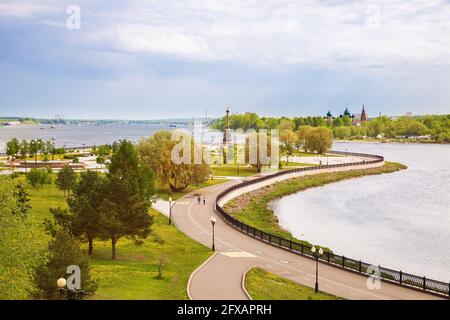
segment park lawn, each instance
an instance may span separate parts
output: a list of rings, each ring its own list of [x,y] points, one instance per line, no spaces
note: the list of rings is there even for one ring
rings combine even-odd
[[[99,283],[96,295],[91,299],[187,299],[187,282],[190,275],[199,265],[209,257],[211,253],[210,249],[193,241],[172,225],[167,224],[168,219],[152,209],[150,213],[154,216],[153,234],[143,241],[142,245],[136,246],[133,241],[123,238],[117,242],[117,260],[111,260],[111,246],[109,241],[94,240],[94,254],[91,260],[91,268],[94,278],[98,279]],[[26,243],[37,250],[46,250],[50,236],[45,233],[43,222],[46,218],[53,219],[48,208],[57,207],[68,208],[62,191],[53,184],[36,189],[30,187],[26,188],[30,194],[30,203],[32,207],[29,217],[35,235],[33,243]],[[167,258],[167,265],[164,269],[162,279],[156,279],[158,260],[162,257]],[[18,179],[24,179],[23,175]]]
[[[124,238],[117,243],[117,260],[111,260],[111,247],[109,241],[94,241],[94,253],[91,261],[92,275],[100,281],[96,294],[92,299],[125,299],[140,300],[155,299],[159,300],[172,299],[188,299],[187,292],[187,283],[192,272],[211,255],[211,250],[189,238],[176,228],[173,224],[169,226],[167,218],[152,209],[150,213],[154,216],[153,235],[146,239],[142,245],[136,246],[132,240]],[[163,269],[162,279],[157,279],[159,259],[166,259],[166,265]]]
[[[286,239],[290,239],[306,245],[311,245],[308,242],[294,238],[290,232],[282,228],[278,223],[278,219],[269,207],[269,203],[274,200],[309,188],[321,186],[326,184],[343,180],[353,178],[369,175],[373,175],[398,171],[407,168],[404,165],[386,161],[384,166],[377,168],[365,169],[342,172],[314,174],[291,179],[273,184],[242,195],[225,204],[225,210],[237,219],[242,222],[263,231]],[[324,250],[329,250],[325,247]]]
[[[245,287],[247,291],[254,300],[342,300],[344,299],[322,292],[315,293],[313,288],[308,287],[266,271],[260,268],[255,268],[250,269],[247,273],[245,279]]]
[[[221,179],[211,179],[209,180],[201,183],[200,182],[198,186],[193,185],[189,185],[187,188],[182,191],[178,192],[172,192],[168,186],[162,186],[158,183],[156,187],[157,196],[162,199],[167,201],[169,199],[170,195],[174,201],[189,193],[195,191],[195,190],[205,188],[214,185],[226,182],[229,180]]]
[[[303,163],[289,161],[286,165],[286,161],[284,160],[282,161],[280,161],[283,169],[286,169],[286,167],[296,167],[313,166],[317,166],[317,164]],[[287,168],[290,169],[292,168]]]
[[[234,176],[245,177],[257,174],[257,172],[256,168],[250,166],[244,165],[240,165],[239,168],[239,174],[238,171],[238,166],[235,164],[226,164],[222,165],[219,165],[211,166],[212,172],[214,176]]]

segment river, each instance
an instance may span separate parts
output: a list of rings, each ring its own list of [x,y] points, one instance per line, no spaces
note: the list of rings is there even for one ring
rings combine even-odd
[[[408,166],[407,170],[395,173],[364,177],[339,182],[311,189],[278,199],[271,204],[274,211],[280,220],[280,224],[298,238],[329,247],[339,254],[374,264],[448,282],[450,278],[450,145],[383,143],[346,143],[338,142],[333,145],[334,150],[350,151],[377,154],[385,156],[386,160],[400,162]]]
[[[53,127],[49,125],[21,125],[0,127],[0,151],[5,150],[6,142],[15,137],[20,140],[25,139],[27,140],[36,139],[50,140],[51,138],[55,138],[55,146],[65,146],[69,147],[87,145],[99,145],[108,143],[112,143],[120,139],[127,139],[135,142],[144,137],[148,137],[158,130],[163,129],[171,129],[168,124],[115,124],[89,125],[58,125]]]

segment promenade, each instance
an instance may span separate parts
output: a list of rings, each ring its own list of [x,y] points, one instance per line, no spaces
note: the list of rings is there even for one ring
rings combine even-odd
[[[214,210],[214,204],[217,195],[228,187],[239,182],[235,180],[219,185],[212,186],[182,198],[175,203],[172,210],[172,218],[177,227],[193,239],[207,246],[211,246],[212,240],[212,229],[210,220],[212,216],[216,217],[215,234],[216,253],[192,274],[188,286],[188,292],[191,299],[248,299],[242,287],[242,278],[248,269],[255,266],[263,268],[278,275],[307,286],[314,287],[315,277],[315,260],[295,254],[250,237],[231,227]],[[337,268],[323,263],[319,263],[319,287],[321,291],[349,299],[386,300],[409,299],[441,299],[434,295],[384,282],[380,283],[382,288],[371,290],[367,288],[367,277]],[[257,184],[253,184],[235,191],[224,198],[221,204],[240,194],[256,189],[275,182],[299,176],[330,172],[353,170],[383,165],[383,161],[375,164],[354,166],[300,172],[269,179]],[[207,200],[206,205],[197,203],[196,193],[205,195]],[[325,244],[331,247],[333,244]]]

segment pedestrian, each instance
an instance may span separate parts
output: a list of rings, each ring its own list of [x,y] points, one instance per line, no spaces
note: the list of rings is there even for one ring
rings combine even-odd
[[[200,204],[201,200],[201,198],[199,194],[197,200],[198,200],[198,204]]]
[[[203,195],[203,204],[206,205],[206,197],[207,196]]]

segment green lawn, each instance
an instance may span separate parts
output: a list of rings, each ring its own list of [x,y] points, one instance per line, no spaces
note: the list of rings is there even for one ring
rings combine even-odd
[[[245,165],[239,165],[239,174],[238,171],[238,166],[234,164],[223,164],[225,165],[221,165],[211,166],[212,172],[214,176],[234,176],[245,177],[257,174],[257,172],[256,168]]]
[[[94,241],[94,254],[91,261],[92,273],[99,281],[99,286],[96,294],[92,299],[187,299],[187,282],[190,275],[199,265],[209,257],[211,253],[210,249],[192,240],[175,228],[173,224],[169,226],[166,218],[152,209],[150,214],[154,215],[153,233],[142,245],[136,246],[131,240],[124,238],[117,243],[117,260],[111,260],[111,247],[109,241]],[[29,188],[32,209],[29,217],[36,236],[33,242],[25,244],[39,250],[46,248],[49,236],[45,234],[42,222],[47,218],[51,218],[49,207],[67,207],[63,192],[57,189],[55,185],[44,185],[41,189],[35,189]],[[156,279],[159,258],[165,258],[167,262],[162,279]]]
[[[153,226],[153,235],[144,241],[144,245],[136,246],[131,240],[123,239],[118,242],[116,260],[110,260],[111,250],[109,242],[96,241],[94,249],[94,253],[91,265],[94,277],[99,280],[99,286],[94,299],[161,299],[188,299],[186,287],[190,274],[204,261],[211,255],[210,249],[197,243],[186,236],[172,225],[168,225],[167,218],[151,210],[155,217],[155,222]],[[163,279],[157,279],[158,271],[158,264],[161,258],[166,260],[166,266],[163,270]]]
[[[286,180],[242,195],[232,200],[225,205],[225,209],[237,219],[247,224],[269,233],[288,239],[292,239],[310,246],[308,242],[294,238],[290,232],[284,229],[279,226],[277,217],[274,215],[272,210],[268,208],[268,203],[275,199],[313,187],[322,186],[326,184],[352,178],[368,175],[372,175],[392,172],[407,168],[403,165],[386,161],[384,167],[343,172],[317,174]]]
[[[288,279],[280,277],[272,273],[266,271],[260,268],[252,268],[247,273],[245,279],[245,287],[247,291],[254,300],[342,300],[341,298],[321,292],[315,293],[313,288],[302,285]]]
[[[184,190],[179,192],[172,192],[168,186],[157,186],[157,190],[156,191],[158,196],[162,199],[167,201],[169,199],[170,195],[174,201],[185,195],[195,190],[205,188],[214,185],[226,182],[229,180],[221,179],[215,179],[211,180],[212,179],[208,180],[208,181],[200,183],[198,186],[190,185],[185,189]]]
[[[317,164],[302,163],[289,161],[290,162],[286,162],[285,160],[281,161],[280,160],[283,169],[293,169],[289,167],[296,167],[313,166],[317,166]]]

